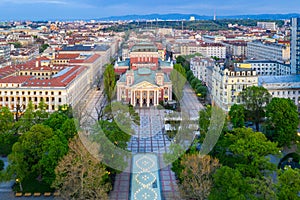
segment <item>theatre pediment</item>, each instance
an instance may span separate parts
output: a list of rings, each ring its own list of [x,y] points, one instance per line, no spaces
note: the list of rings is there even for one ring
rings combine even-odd
[[[132,86],[131,88],[134,89],[155,89],[159,88],[158,86],[153,84],[146,81],[142,81],[144,82],[141,82]]]

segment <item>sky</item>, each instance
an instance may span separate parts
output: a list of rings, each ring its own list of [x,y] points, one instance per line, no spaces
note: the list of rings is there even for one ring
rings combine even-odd
[[[175,13],[190,14],[207,15],[212,16],[215,10],[217,16],[222,15],[259,14],[275,14],[300,13],[300,5],[299,0],[216,0],[80,0],[0,0],[0,20],[4,21],[13,20],[45,20],[76,19],[95,19],[104,17],[137,14],[162,14]]]

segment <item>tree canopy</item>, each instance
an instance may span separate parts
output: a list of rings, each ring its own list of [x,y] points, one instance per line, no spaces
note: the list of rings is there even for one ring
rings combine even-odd
[[[292,200],[299,199],[300,183],[300,170],[298,169],[288,169],[286,170],[281,172],[279,175],[277,187],[279,191],[278,194],[278,199],[281,200]]]
[[[114,66],[111,64],[110,64],[106,66],[104,73],[104,90],[108,101],[111,102],[114,96],[116,88],[116,77],[114,69]]]
[[[108,193],[111,189],[111,184],[107,182],[109,173],[103,165],[87,151],[85,147],[82,143],[78,136],[70,141],[69,146],[69,150],[67,154],[62,158],[55,169],[56,178],[52,185],[52,186],[58,190],[61,198],[66,200],[71,199],[79,199],[83,200],[88,199],[100,199],[98,200],[108,199]]]
[[[267,120],[266,124],[267,134],[268,138],[273,141],[277,142],[280,147],[289,146],[291,142],[296,141],[298,137],[297,132],[299,122],[298,113],[297,107],[292,100],[284,98],[278,98],[274,97],[271,101],[266,108],[266,114]]]
[[[231,106],[229,113],[230,120],[233,125],[234,128],[240,128],[244,126],[244,122],[245,114],[244,115],[245,110],[243,105],[233,104],[235,105]]]
[[[199,154],[189,154],[185,155],[184,154],[181,164],[184,167],[180,175],[182,180],[182,181],[179,185],[180,190],[182,198],[191,199],[197,199],[202,200],[207,199],[210,193],[211,188],[213,184],[212,177],[216,170],[220,166],[218,160],[213,158],[208,155],[202,156]]]
[[[259,86],[250,86],[252,87],[248,87],[239,94],[240,97],[248,115],[254,122],[256,126],[256,130],[259,131],[259,124],[261,120],[265,115],[265,107],[269,102],[271,98],[271,96],[268,91],[268,90],[263,87]]]
[[[175,64],[173,69],[170,74],[170,78],[172,82],[173,90],[173,92],[175,95],[176,100],[179,101],[182,99],[183,95],[183,88],[186,82],[186,73],[185,69],[180,65],[182,64]]]
[[[268,171],[274,170],[276,166],[270,162],[266,156],[271,154],[276,155],[279,153],[279,149],[277,146],[277,144],[268,140],[263,133],[259,132],[255,132],[249,128],[238,128],[234,129],[232,133],[226,133],[225,137],[229,145],[228,148],[233,154],[236,159],[236,163],[233,163],[236,168],[238,168],[241,173],[246,176],[255,177],[260,177]]]

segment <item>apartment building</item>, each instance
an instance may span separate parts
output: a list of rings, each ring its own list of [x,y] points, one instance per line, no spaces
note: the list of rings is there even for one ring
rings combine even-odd
[[[290,61],[290,47],[289,45],[274,43],[268,42],[264,42],[257,40],[256,41],[248,42],[247,45],[247,58],[250,59],[268,60],[272,60],[282,62],[288,64]]]
[[[205,83],[207,83],[208,73],[208,67],[213,67],[215,64],[214,60],[210,58],[202,57],[197,57],[199,56],[192,58],[190,62],[190,68],[194,75],[196,77],[200,80],[204,82]]]
[[[103,67],[106,63],[102,61],[102,56],[95,54],[75,54],[59,53],[50,58],[42,57],[37,58],[22,64],[8,66],[0,69],[0,106],[8,106],[12,111],[16,111],[17,106],[21,106],[24,111],[28,103],[31,100],[36,108],[40,101],[44,100],[47,105],[47,110],[50,112],[57,110],[60,105],[68,104],[74,106],[84,99],[86,93],[99,79],[103,72]]]
[[[257,27],[258,27],[268,30],[275,31],[277,27],[275,22],[257,22]]]
[[[240,68],[236,67],[229,69],[216,65],[213,70],[212,79],[212,91],[211,96],[213,105],[216,105],[223,109],[226,113],[229,111],[231,106],[236,103],[242,103],[239,97],[239,93],[244,89],[250,86],[258,86],[258,76],[256,72],[248,68]]]
[[[230,56],[236,57],[240,57],[245,58],[247,55],[247,42],[243,41],[225,41],[221,43],[226,47],[226,54]]]
[[[1,67],[1,66],[5,66],[10,64],[10,45],[0,45],[0,69]]]
[[[260,76],[258,79],[258,85],[263,87],[266,88],[273,97],[286,98],[290,98],[299,108],[300,106],[300,75],[288,75],[284,76]]]
[[[180,54],[183,55],[189,55],[197,53],[199,53],[204,56],[206,57],[210,57],[214,56],[220,58],[226,58],[226,48],[224,45],[217,43],[198,43],[200,44],[192,43],[185,43],[180,45]]]
[[[281,62],[269,60],[246,60],[242,63],[235,63],[235,66],[241,68],[247,68],[256,71],[257,75],[260,76],[277,76],[290,75],[291,73],[291,69],[290,65],[281,63]]]
[[[291,58],[292,74],[300,74],[300,18],[292,18],[291,23],[292,21],[291,32]]]
[[[43,99],[47,106],[47,111],[51,112],[57,110],[60,105],[68,104],[74,106],[80,102],[84,97],[89,87],[86,83],[88,82],[88,68],[80,66],[68,66],[62,67],[50,66],[28,66],[23,69],[18,66],[14,67],[10,66],[1,69],[0,73],[2,76],[0,80],[0,107],[7,106],[11,111],[16,112],[17,106],[21,107],[22,111],[24,111],[30,100],[34,105],[36,109],[38,105]],[[30,70],[30,74],[26,73]],[[35,76],[36,73],[38,77]]]

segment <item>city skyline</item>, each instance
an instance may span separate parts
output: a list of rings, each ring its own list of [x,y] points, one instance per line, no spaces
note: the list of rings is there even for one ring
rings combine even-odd
[[[236,15],[259,14],[275,14],[300,13],[300,4],[295,1],[287,3],[279,0],[275,0],[271,3],[268,1],[261,2],[257,0],[250,1],[240,0],[229,0],[225,3],[220,0],[206,1],[197,2],[189,0],[185,1],[173,0],[174,1],[166,0],[162,2],[145,0],[143,1],[131,0],[130,2],[121,0],[102,1],[104,0],[96,1],[87,0],[83,2],[76,0],[0,0],[0,20],[52,20],[75,19],[89,19],[136,14],[167,14],[171,13],[192,14],[213,16],[215,11],[217,16]]]

